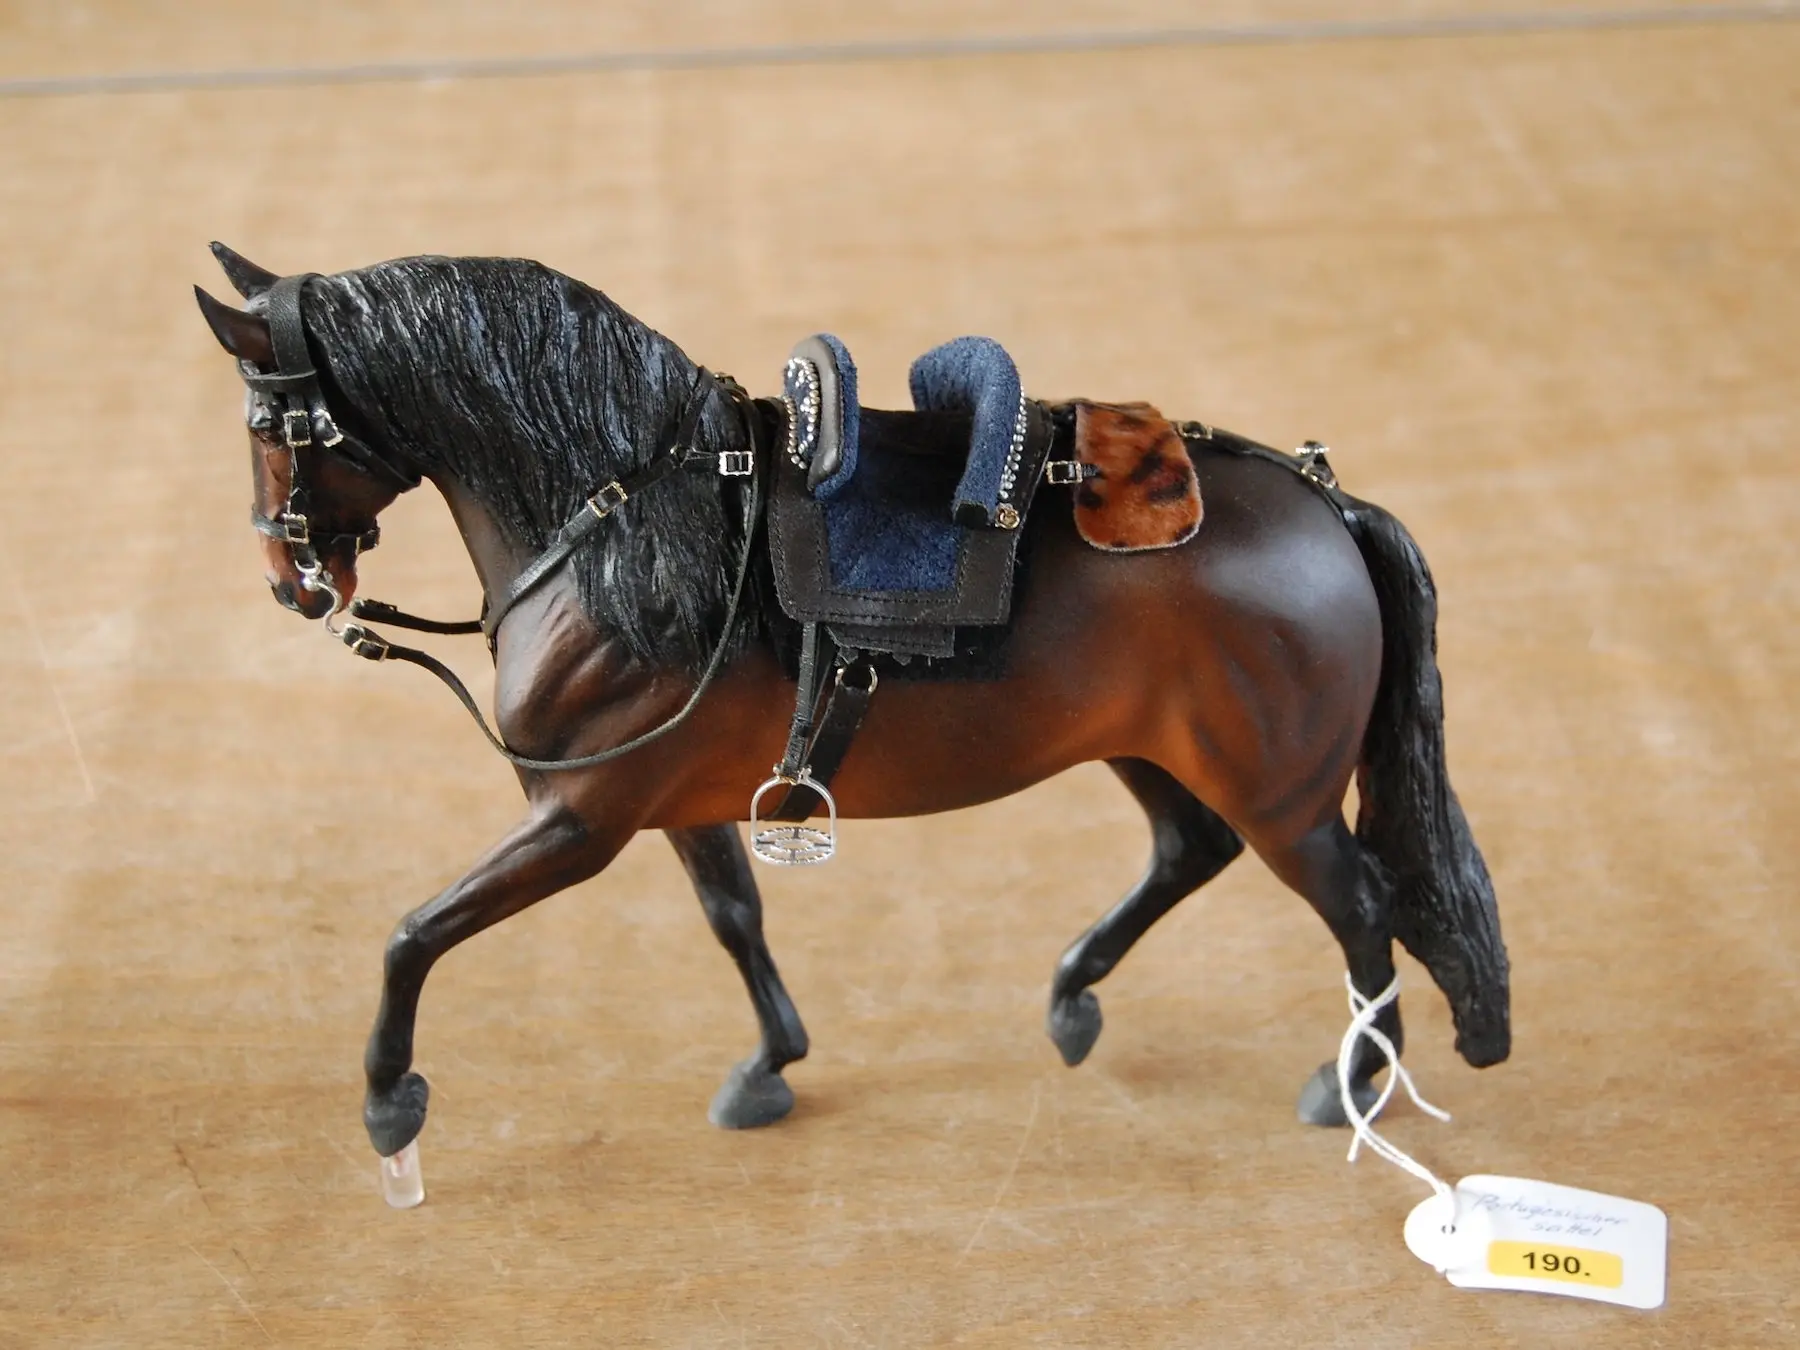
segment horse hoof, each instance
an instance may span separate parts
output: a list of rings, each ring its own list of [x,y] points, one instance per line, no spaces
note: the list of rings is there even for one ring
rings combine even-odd
[[[751,1060],[735,1065],[713,1100],[709,1110],[709,1119],[715,1126],[726,1129],[753,1129],[773,1124],[789,1114],[796,1102],[792,1090],[780,1075]]]
[[[1344,1109],[1340,1093],[1336,1062],[1324,1064],[1307,1082],[1300,1093],[1297,1109],[1298,1119],[1305,1124],[1331,1128],[1345,1128],[1350,1123]],[[1352,1086],[1351,1094],[1358,1111],[1367,1116],[1379,1095],[1378,1089],[1367,1082]]]
[[[1072,999],[1053,999],[1047,1020],[1047,1032],[1057,1047],[1066,1065],[1073,1068],[1082,1063],[1091,1051],[1103,1028],[1103,1018],[1097,996],[1090,990],[1084,989]]]
[[[427,1081],[420,1074],[407,1072],[385,1091],[379,1093],[371,1089],[365,1100],[364,1119],[371,1143],[383,1158],[395,1156],[418,1136],[425,1123],[429,1090]]]

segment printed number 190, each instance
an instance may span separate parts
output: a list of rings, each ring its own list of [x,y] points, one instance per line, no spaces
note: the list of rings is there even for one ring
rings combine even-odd
[[[1591,1250],[1547,1246],[1516,1241],[1495,1240],[1489,1244],[1488,1267],[1491,1274],[1554,1280],[1607,1288],[1620,1288],[1623,1282],[1623,1261],[1618,1255]]]

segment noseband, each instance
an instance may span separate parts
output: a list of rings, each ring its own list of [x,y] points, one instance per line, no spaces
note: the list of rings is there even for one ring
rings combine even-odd
[[[306,339],[300,308],[301,289],[318,274],[298,274],[279,279],[265,294],[265,311],[275,356],[276,372],[265,375],[248,362],[240,362],[240,374],[250,395],[246,421],[252,430],[263,430],[277,422],[289,459],[290,476],[288,497],[280,513],[266,517],[253,503],[250,521],[260,534],[288,545],[306,587],[333,592],[319,554],[348,545],[356,556],[377,546],[381,535],[377,523],[362,531],[315,534],[308,517],[309,497],[301,472],[300,450],[314,445],[338,453],[363,472],[386,478],[403,492],[419,485],[420,474],[399,467],[357,438],[346,434],[330,413]]]

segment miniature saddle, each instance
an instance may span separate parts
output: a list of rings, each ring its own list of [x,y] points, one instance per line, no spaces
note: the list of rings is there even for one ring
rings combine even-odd
[[[1054,435],[1043,406],[1025,397],[1015,365],[1000,344],[988,338],[961,337],[922,355],[911,367],[912,413],[861,408],[854,361],[839,339],[823,333],[796,344],[784,375],[787,440],[776,467],[767,521],[777,593],[784,612],[804,624],[823,624],[841,649],[936,658],[952,655],[957,627],[1002,625],[1009,617],[1020,532]]]

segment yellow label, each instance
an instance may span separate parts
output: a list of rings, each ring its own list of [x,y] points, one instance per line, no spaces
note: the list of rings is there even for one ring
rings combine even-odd
[[[1496,1239],[1489,1244],[1487,1266],[1489,1273],[1503,1276],[1533,1278],[1606,1288],[1620,1288],[1623,1283],[1623,1260],[1615,1254],[1584,1249]]]

